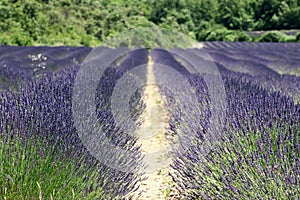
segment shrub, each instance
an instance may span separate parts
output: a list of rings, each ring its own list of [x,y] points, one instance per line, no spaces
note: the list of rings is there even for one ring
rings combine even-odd
[[[300,32],[296,34],[295,39],[297,42],[300,42]]]
[[[281,42],[285,40],[286,36],[287,35],[279,31],[271,31],[269,32],[268,32],[259,37],[258,37],[257,41],[260,42]]]
[[[224,28],[220,29],[218,29],[216,30],[210,31],[205,39],[205,40],[210,41],[246,41],[251,41],[251,37],[246,33],[241,31],[238,31],[228,30]]]
[[[235,41],[250,41],[253,39],[245,32],[241,31],[237,31],[236,33],[235,31],[236,38],[235,36]]]
[[[282,42],[296,42],[296,36],[288,35],[284,37],[279,41]]]

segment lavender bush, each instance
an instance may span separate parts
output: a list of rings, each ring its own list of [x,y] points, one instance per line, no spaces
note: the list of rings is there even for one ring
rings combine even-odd
[[[176,54],[160,49],[151,50],[151,55],[155,63],[171,67],[185,78],[195,92],[195,98],[186,97],[185,99],[175,98],[174,91],[162,86],[160,90],[165,97],[165,103],[169,113],[169,123],[168,138],[175,144],[181,142],[188,145],[179,150],[174,147],[175,157],[171,167],[175,170],[171,174],[182,199],[299,199],[300,157],[300,113],[299,96],[300,80],[297,76],[300,49],[298,44],[231,43],[213,42],[205,44],[204,49],[213,57],[225,86],[227,107],[224,120],[214,132],[218,137],[218,141],[208,141],[209,131],[214,125],[210,120],[216,114],[211,104],[214,99],[209,93],[210,89],[202,76],[198,74],[191,74],[195,66]],[[75,126],[72,114],[72,95],[75,79],[80,67],[80,63],[91,50],[90,48],[54,47],[11,47],[5,46],[0,49],[0,198],[9,199],[21,198],[88,199],[120,199],[138,188],[140,174],[122,172],[104,165],[89,152],[82,143]],[[119,128],[111,109],[112,94],[120,78],[136,67],[147,63],[148,49],[139,49],[123,55],[120,59],[106,69],[103,77],[99,77],[95,101],[98,124],[104,125],[103,130],[111,143],[132,152],[138,158],[127,162],[137,170],[141,167],[141,154],[135,145],[138,138],[132,134]],[[138,119],[145,106],[142,101],[142,89],[136,91],[130,99],[130,115],[134,121]],[[178,52],[200,56],[198,50],[176,50]],[[164,80],[164,74],[155,74],[157,80]],[[103,48],[101,51],[113,52],[113,49]],[[203,57],[200,63],[205,64],[209,61]],[[204,151],[202,147],[207,143],[211,144]],[[122,160],[122,156],[116,155],[116,158]],[[141,77],[146,80],[146,74]]]
[[[89,178],[83,179],[83,183],[86,190],[85,197],[95,193],[96,190],[103,191],[102,199],[111,198],[117,198],[125,195],[137,188],[137,184],[138,174],[121,172],[104,165],[93,157],[85,148],[76,132],[72,115],[72,90],[77,71],[79,70],[79,65],[75,65],[65,69],[51,73],[39,78],[29,78],[19,86],[17,92],[9,88],[0,92],[0,130],[1,136],[5,141],[12,137],[21,139],[20,148],[34,137],[45,139],[45,144],[57,147],[61,152],[57,159],[54,154],[52,158],[58,160],[62,157],[66,157],[71,160],[81,158],[79,164],[90,168],[91,173],[99,172]],[[139,158],[138,148],[134,146],[136,139],[131,135],[126,133],[122,134],[116,131],[114,122],[110,120],[109,115],[110,111],[106,109],[109,102],[104,99],[98,98],[102,103],[98,104],[98,123],[103,123],[107,125],[107,134],[115,144],[131,151],[136,155],[137,160],[131,161],[133,166],[138,170]],[[100,78],[97,95],[105,94],[105,97],[109,97],[114,85],[121,74],[142,62],[147,62],[147,50],[141,50],[132,53],[137,55],[127,55],[121,60],[120,67],[116,70],[110,67],[105,75],[105,83]],[[139,106],[140,93],[136,93],[132,106],[141,112],[142,106]],[[41,180],[40,184],[47,190],[47,182],[50,177],[45,177],[37,173],[36,178]],[[25,165],[31,165],[33,161],[27,159],[22,163]],[[15,188],[9,186],[4,189],[9,192]],[[23,156],[16,153],[16,160]],[[26,155],[31,148],[39,148],[29,146]],[[81,174],[81,176],[88,177],[88,174]],[[47,173],[47,169],[42,173]],[[19,153],[23,153],[22,149]],[[48,162],[43,164],[46,166]],[[18,187],[26,187],[21,185]]]
[[[173,167],[175,171],[173,175],[174,180],[178,185],[180,191],[189,198],[196,199],[200,198],[207,199],[215,198],[220,199],[239,199],[243,198],[258,199],[278,198],[295,199],[299,196],[299,175],[300,162],[299,158],[300,126],[300,107],[294,103],[293,99],[287,97],[283,97],[278,93],[271,93],[261,88],[250,83],[246,80],[228,77],[226,83],[228,102],[229,108],[226,122],[222,135],[222,142],[203,159],[200,149],[201,143],[201,135],[205,133],[205,129],[199,136],[200,140],[190,146],[185,155],[177,157]]]

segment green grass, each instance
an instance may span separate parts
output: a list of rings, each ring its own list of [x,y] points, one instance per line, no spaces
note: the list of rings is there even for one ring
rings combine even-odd
[[[61,152],[54,146],[50,146],[40,139],[36,138],[31,138],[25,142],[16,137],[13,139],[6,139],[0,135],[0,200],[10,200],[22,199],[26,200],[61,199],[112,199],[104,193],[101,187],[97,186],[96,180],[100,173],[94,168],[90,168],[79,158],[78,160],[65,158]]]
[[[223,143],[217,151],[209,155],[204,162],[205,167],[200,167],[196,170],[202,178],[201,183],[201,191],[196,191],[197,194],[201,193],[209,196],[206,197],[217,197],[221,199],[233,199],[234,197],[238,199],[270,199],[271,196],[275,199],[295,199],[299,198],[300,190],[298,186],[294,184],[287,184],[285,180],[290,172],[293,177],[293,169],[297,166],[295,157],[299,157],[299,151],[295,151],[293,144],[288,141],[284,141],[279,148],[284,148],[286,152],[279,157],[277,153],[281,151],[276,144],[278,137],[278,130],[274,129],[264,133],[251,133],[244,135],[236,134],[232,140]],[[294,129],[295,133],[293,142],[299,141],[299,137],[300,129]],[[269,161],[265,160],[264,155],[268,152],[268,148],[272,148],[272,152],[269,156]],[[264,138],[270,142],[262,143],[260,148],[257,142],[262,140],[260,138]],[[282,137],[289,137],[288,130],[282,131]],[[251,162],[251,155],[255,155],[256,151],[260,158],[254,158]],[[271,175],[266,175],[265,172],[273,174]],[[263,134],[270,134],[270,136],[266,136]]]

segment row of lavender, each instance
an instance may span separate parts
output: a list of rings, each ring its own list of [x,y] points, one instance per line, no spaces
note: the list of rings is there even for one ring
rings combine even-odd
[[[202,76],[190,73],[194,66],[168,51],[156,49],[151,52],[154,62],[169,66],[184,76],[195,89],[198,98],[192,99],[174,99],[173,93],[165,88],[161,88],[167,98],[169,111],[172,115],[170,122],[172,133],[183,136],[181,140],[188,139],[190,145],[179,151],[173,166],[175,170],[174,179],[183,196],[194,199],[202,197],[206,199],[246,198],[273,198],[289,196],[293,197],[297,195],[297,184],[299,184],[299,134],[300,109],[291,98],[283,95],[287,89],[292,92],[299,89],[299,79],[294,76],[280,76],[275,72],[264,66],[251,70],[257,65],[252,63],[252,67],[247,66],[248,62],[240,63],[253,72],[252,76],[246,73],[234,72],[243,69],[231,70],[232,62],[226,61],[227,57],[221,62],[215,57],[218,69],[221,73],[225,87],[227,108],[222,129],[217,129],[219,137],[220,145],[207,146],[206,151],[202,148],[209,130],[213,126],[209,119],[216,115],[210,106],[213,98],[209,94],[209,88]],[[60,66],[59,55],[61,55],[62,67],[73,66],[62,71],[49,70],[48,74],[38,79],[28,80],[34,77],[34,73],[26,76],[26,83],[17,90],[10,89],[1,91],[0,107],[1,111],[0,127],[3,134],[20,134],[25,138],[31,135],[39,135],[48,139],[49,143],[59,143],[70,157],[85,154],[87,162],[92,164],[98,162],[84,148],[76,132],[72,116],[72,90],[79,67],[68,54],[64,56],[63,52],[69,50],[45,48],[45,51],[57,58],[56,65]],[[115,144],[133,152],[139,159],[139,149],[134,147],[136,138],[130,134],[118,129],[112,113],[110,103],[114,87],[125,72],[147,62],[148,50],[136,50],[125,56],[118,68],[108,67],[97,86],[96,107],[98,120],[103,124],[108,138]],[[101,166],[99,177],[99,183],[111,196],[125,195],[137,187],[138,174],[127,174]],[[226,49],[231,47],[231,52],[236,51],[246,55],[245,50],[251,47],[265,49],[258,44],[236,43],[213,43],[211,52],[212,58],[220,48],[226,55]],[[141,94],[138,90],[131,102],[131,116],[136,119],[141,112],[143,106],[140,101]],[[278,77],[285,80],[286,85],[280,85],[280,92],[272,92],[273,82]],[[20,62],[11,64],[9,70],[20,72],[23,63],[21,58]],[[76,56],[88,54],[89,48],[80,49],[73,49]],[[108,57],[116,53],[112,50],[100,47],[99,51]],[[187,50],[176,50],[184,54],[199,56],[199,51]],[[46,53],[41,53],[35,49],[38,53],[36,59],[44,60]],[[265,89],[259,87],[266,77],[271,80],[265,84]],[[25,48],[18,53],[28,55],[30,50]],[[8,53],[2,53],[2,62],[7,61]],[[18,73],[11,75],[9,80],[15,80],[19,77]],[[139,160],[129,163],[138,168]],[[163,79],[164,74],[155,74],[158,79]],[[269,52],[272,47],[267,46],[263,53]],[[24,64],[24,68],[31,69],[29,64]],[[190,115],[192,110],[198,110],[194,115]],[[177,126],[182,122],[186,122],[182,127]]]
[[[238,73],[242,73],[258,85],[269,90],[275,91],[279,91],[284,95],[288,95],[294,98],[300,99],[300,61],[299,57],[300,53],[300,45],[296,43],[287,44],[281,43],[239,43],[227,42],[229,43],[221,42],[212,42],[210,43],[206,43],[204,48],[212,57],[216,63],[224,71],[229,71]]]
[[[298,199],[300,192],[299,188],[300,180],[300,107],[292,98],[284,96],[281,92],[273,92],[259,86],[255,81],[256,77],[252,77],[241,73],[236,73],[225,70],[217,64],[218,68],[221,73],[226,93],[226,102],[225,117],[220,129],[216,129],[209,119],[213,116],[214,109],[212,103],[214,96],[210,96],[210,89],[202,76],[188,73],[190,66],[182,61],[177,54],[155,49],[152,53],[155,62],[172,67],[187,78],[196,90],[197,98],[193,99],[186,98],[182,102],[167,90],[161,88],[162,93],[167,96],[167,104],[171,114],[170,125],[173,134],[179,136],[186,147],[177,152],[177,156],[172,165],[174,172],[172,176],[183,198],[188,199]],[[185,143],[182,138],[185,134],[194,137]],[[197,55],[198,50],[185,50],[192,54]],[[195,120],[194,110],[201,111]],[[215,132],[213,137],[209,132],[212,127]],[[184,110],[179,108],[181,104],[187,105]],[[194,126],[192,122],[197,120],[199,126]],[[182,126],[187,120],[190,124]],[[267,70],[262,67],[262,73]],[[198,103],[185,103],[194,101]],[[213,138],[219,141],[211,141]],[[188,105],[192,105],[189,109]]]
[[[52,73],[81,63],[86,56],[92,49],[87,47],[81,47],[77,48],[73,47],[27,47],[5,46],[0,46],[0,84],[1,88],[5,88],[12,87],[17,88],[19,84],[30,79],[34,77],[37,78],[45,76],[51,76]]]
[[[10,87],[0,92],[0,130],[1,136],[10,137],[20,137],[25,142],[29,137],[36,136],[47,140],[49,145],[56,145],[63,150],[64,154],[71,158],[78,158],[84,156],[86,163],[92,166],[97,166],[99,171],[99,175],[98,179],[99,187],[103,188],[107,194],[113,197],[118,197],[123,196],[134,190],[138,187],[137,180],[139,176],[137,173],[128,173],[117,170],[103,164],[98,160],[84,147],[76,130],[72,113],[72,96],[77,73],[81,70],[79,65],[72,63],[71,54],[82,55],[87,54],[87,49],[76,48],[70,55],[68,48],[50,48],[42,49],[30,47],[24,47],[16,54],[27,54],[31,51],[41,52],[45,50],[44,56],[50,57],[56,55],[56,58],[63,56],[62,60],[56,60],[55,65],[63,64],[62,69],[56,72],[49,70],[51,73],[39,78],[28,76],[24,82],[15,90]],[[110,97],[117,81],[125,72],[137,66],[147,63],[148,59],[148,49],[142,49],[126,54],[126,51],[116,67],[107,63],[95,63],[101,68],[106,67],[103,78],[98,77],[97,83],[96,110],[99,124],[105,124],[105,133],[112,143],[130,151],[138,159],[134,160],[124,161],[130,164],[132,168],[138,170],[140,159],[139,149],[134,146],[136,139],[133,135],[121,132],[117,129],[111,111],[107,109],[110,105],[109,97]],[[8,52],[6,57],[2,54],[3,61],[7,62],[12,61],[10,69],[17,71],[23,67],[27,70],[31,67],[26,65],[20,66],[23,57],[20,57],[20,63],[14,63],[14,61],[19,59],[14,56],[10,57]],[[137,93],[132,103],[132,107],[139,108],[139,114],[142,107],[139,100],[141,95]],[[115,50],[106,48],[98,48],[99,53],[108,56],[115,54]],[[10,77],[15,80],[19,75],[14,74]],[[114,158],[124,160],[122,157]],[[64,58],[64,53],[69,55]]]

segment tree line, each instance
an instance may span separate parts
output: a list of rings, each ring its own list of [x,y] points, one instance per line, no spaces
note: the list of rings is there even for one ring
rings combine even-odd
[[[157,26],[178,31],[190,36],[190,37],[200,41],[256,41],[293,42],[300,41],[300,34],[288,36],[281,32],[273,30],[292,29],[300,29],[300,0],[125,0],[127,1],[119,0],[0,0],[0,44],[19,45],[66,45],[77,46],[81,45],[90,46],[97,46],[108,37],[112,36],[127,29],[131,29],[137,27],[148,27]],[[263,35],[259,36],[251,36],[245,31],[256,31],[259,30],[270,31]]]

